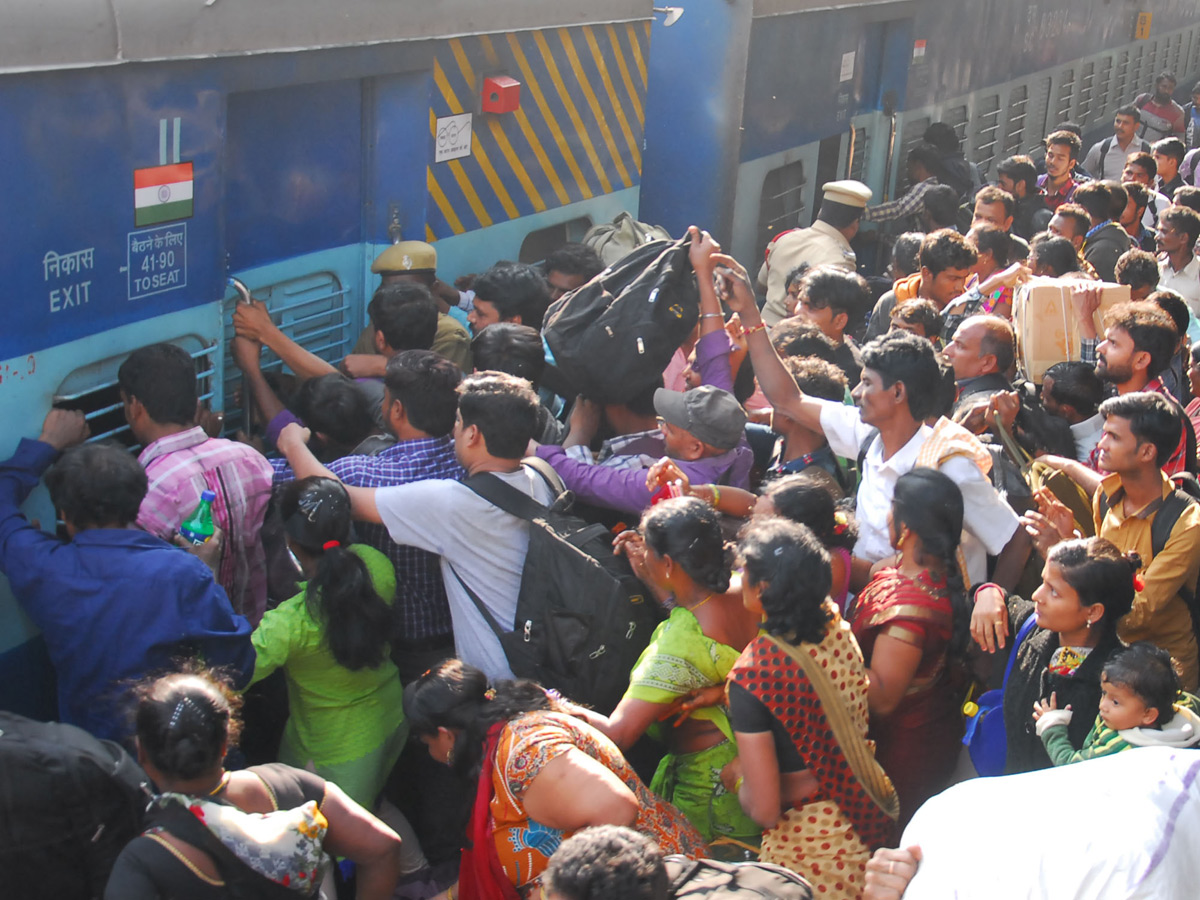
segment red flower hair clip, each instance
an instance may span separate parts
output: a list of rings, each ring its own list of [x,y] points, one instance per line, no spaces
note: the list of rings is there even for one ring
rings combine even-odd
[[[1143,577],[1139,574],[1135,574],[1133,577],[1133,584],[1136,592],[1142,592],[1145,588],[1145,583]]]

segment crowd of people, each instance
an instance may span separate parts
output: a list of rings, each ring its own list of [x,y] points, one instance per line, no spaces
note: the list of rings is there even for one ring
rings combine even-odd
[[[0,569],[44,638],[57,673],[60,720],[130,748],[156,787],[154,824],[119,855],[108,898],[222,897],[253,876],[331,895],[352,877],[359,898],[663,898],[678,870],[667,856],[775,863],[801,875],[812,897],[884,899],[950,876],[931,807],[948,814],[968,775],[964,716],[998,688],[1005,774],[1034,773],[1049,798],[1058,765],[1080,770],[1061,795],[1090,790],[1081,760],[1181,749],[1200,743],[1198,646],[1200,357],[1200,191],[1195,179],[1198,107],[1174,104],[1175,79],[1164,72],[1152,92],[1117,110],[1112,134],[1085,151],[1077,128],[1065,122],[1046,137],[1044,163],[1019,154],[999,162],[992,185],[962,155],[954,129],[937,122],[908,156],[909,191],[877,206],[866,184],[830,182],[813,225],[776,236],[754,278],[699,227],[682,242],[695,286],[694,328],[652,372],[651,388],[610,403],[569,391],[542,334],[550,316],[609,270],[589,246],[569,244],[537,265],[503,262],[449,284],[438,277],[435,247],[411,240],[389,247],[371,267],[380,277],[356,351],[334,365],[291,341],[260,301],[237,306],[230,354],[241,371],[247,431],[222,438],[220,417],[201,414],[194,359],[170,343],[140,348],[119,367],[120,396],[137,450],[88,439],[84,413],[55,408],[0,468]],[[530,679],[509,653],[531,547],[531,524],[475,490],[481,476],[545,512],[574,497],[574,514],[611,530],[612,546],[659,614],[615,706],[602,710]],[[1063,284],[1077,344],[1050,365],[1030,372],[1012,314],[1030,284]],[[862,222],[890,223],[891,266],[870,282],[858,273]],[[25,518],[20,505],[43,478],[62,523],[54,533]],[[212,539],[188,546],[178,529],[211,491]],[[1104,283],[1126,286],[1131,300],[1101,307]],[[264,350],[282,359],[290,375],[263,370]],[[994,874],[1020,895],[1027,873]],[[275,822],[269,840],[245,816]]]

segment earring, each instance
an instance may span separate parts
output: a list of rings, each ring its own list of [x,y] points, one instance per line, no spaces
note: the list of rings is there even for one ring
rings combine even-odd
[[[451,766],[453,762],[454,747],[453,745],[448,749],[445,762],[447,766]]]

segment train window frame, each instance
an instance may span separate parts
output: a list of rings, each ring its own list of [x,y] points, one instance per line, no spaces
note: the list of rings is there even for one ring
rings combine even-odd
[[[532,264],[540,263],[551,253],[567,243],[580,243],[594,224],[592,217],[584,215],[530,231],[525,235],[518,253],[518,262]]]
[[[802,226],[801,216],[808,207],[804,199],[804,191],[809,181],[804,160],[797,159],[770,170],[764,175],[759,195],[759,211],[756,234],[757,259],[763,256],[769,243],[784,232]],[[789,198],[795,198],[796,204],[789,203]]]
[[[117,375],[120,366],[136,349],[92,361],[69,372],[60,383],[52,398],[52,405],[56,408],[82,410],[93,432],[86,441],[92,443],[108,440],[123,444],[133,453],[143,449],[133,438],[128,424],[125,420]],[[208,340],[196,334],[187,334],[163,341],[183,348],[196,363],[199,400],[202,406],[210,407],[216,388],[218,342]]]

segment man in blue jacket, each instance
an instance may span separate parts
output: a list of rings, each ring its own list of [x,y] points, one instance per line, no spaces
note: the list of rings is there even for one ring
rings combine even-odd
[[[174,667],[182,657],[200,657],[207,665],[229,667],[238,687],[244,686],[255,666],[248,621],[236,613],[208,567],[196,557],[134,526],[147,486],[146,474],[134,456],[116,446],[86,445],[62,451],[85,440],[89,430],[81,412],[51,410],[38,440],[22,439],[13,457],[0,465],[0,571],[7,575],[15,598],[41,631],[58,675],[59,718],[103,738],[123,740],[130,730],[121,702],[132,682],[154,671]],[[66,526],[66,541],[32,525],[19,508],[52,463],[46,482],[54,505]]]

